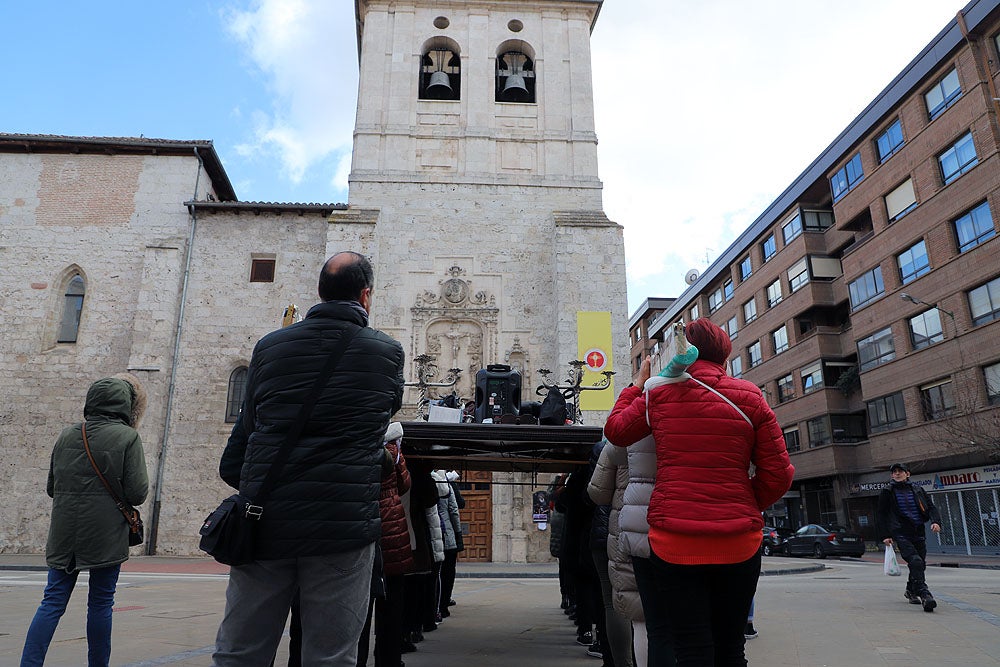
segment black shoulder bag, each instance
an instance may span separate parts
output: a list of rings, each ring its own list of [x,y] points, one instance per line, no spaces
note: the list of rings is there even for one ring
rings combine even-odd
[[[361,326],[345,333],[332,350],[303,404],[293,425],[253,499],[238,493],[226,498],[205,520],[199,532],[201,536],[199,548],[212,556],[220,563],[239,566],[254,561],[253,551],[256,529],[264,511],[264,501],[275,485],[292,449],[298,441],[320,393],[352,340],[361,330]]]
[[[81,426],[84,447],[88,458],[94,470],[113,500],[116,506],[124,517],[129,527],[128,540],[129,547],[141,544],[144,538],[144,525],[137,509],[123,502],[115,492],[99,469],[90,450],[86,430],[86,421]]]

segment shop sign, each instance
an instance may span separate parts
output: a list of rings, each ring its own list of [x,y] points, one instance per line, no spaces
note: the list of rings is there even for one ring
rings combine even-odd
[[[987,466],[940,472],[928,475],[919,475],[911,477],[912,482],[930,491],[942,491],[1000,486],[1000,465]]]
[[[874,493],[880,491],[888,486],[888,482],[868,482],[866,483],[855,483],[850,486],[850,493],[854,495],[863,493],[868,494]]]

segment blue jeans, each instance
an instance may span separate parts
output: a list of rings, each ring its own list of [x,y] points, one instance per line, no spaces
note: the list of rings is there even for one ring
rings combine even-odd
[[[64,613],[76,583],[79,571],[71,572],[49,568],[48,580],[41,603],[28,629],[20,663],[21,667],[41,667],[59,621]],[[108,667],[111,651],[112,611],[116,586],[120,570],[120,564],[108,567],[89,570],[87,625],[88,655],[88,667]]]

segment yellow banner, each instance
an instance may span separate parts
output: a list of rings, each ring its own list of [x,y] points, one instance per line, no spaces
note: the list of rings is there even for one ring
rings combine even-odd
[[[578,341],[578,358],[585,362],[582,387],[587,387],[602,383],[605,378],[601,371],[614,371],[613,362],[611,319],[611,313],[606,311],[579,311],[577,315]],[[614,404],[615,394],[613,380],[611,386],[601,391],[582,391],[580,398],[581,410],[610,410]]]

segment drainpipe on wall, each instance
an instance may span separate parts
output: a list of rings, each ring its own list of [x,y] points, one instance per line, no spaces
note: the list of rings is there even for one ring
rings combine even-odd
[[[156,551],[163,484],[163,479],[174,398],[186,301],[197,221],[196,211],[193,205],[189,206],[190,224],[185,257],[185,261],[173,352],[167,395],[163,429],[154,484],[154,494],[149,539],[147,545],[147,555],[155,555]],[[196,202],[201,173],[204,164],[196,146],[193,151],[198,161],[198,168],[192,200]]]

